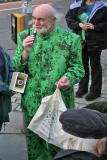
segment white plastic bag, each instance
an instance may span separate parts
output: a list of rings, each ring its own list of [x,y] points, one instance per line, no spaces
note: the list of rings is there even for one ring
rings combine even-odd
[[[71,135],[63,131],[61,123],[59,122],[59,118],[60,114],[66,110],[66,107],[62,99],[61,94],[59,89],[57,88],[53,95],[48,96],[42,99],[42,100],[41,104],[33,118],[30,123],[28,127],[28,129],[32,130],[33,132],[37,134],[47,142],[55,145],[63,149],[68,149],[68,145],[69,139],[73,138],[72,137]]]

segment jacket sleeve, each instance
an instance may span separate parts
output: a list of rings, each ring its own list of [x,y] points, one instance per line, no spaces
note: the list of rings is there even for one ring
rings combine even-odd
[[[67,26],[75,32],[77,32],[82,29],[79,27],[80,20],[77,18],[76,19],[77,15],[77,12],[76,14],[77,10],[76,8],[71,10],[70,8],[65,17],[67,24]],[[77,21],[77,19],[78,19],[78,20]]]
[[[9,72],[8,77],[8,83],[10,86],[11,79],[14,71],[15,71],[12,65],[12,62],[10,56],[8,56],[8,74]]]
[[[6,70],[7,76],[6,75],[7,79],[5,84],[5,81],[4,83],[1,76],[0,79],[0,93],[8,95],[12,94],[11,93],[11,91],[9,89],[10,82],[12,77],[12,75],[14,71],[13,67],[12,66],[11,58],[10,57],[5,51],[6,50],[2,50],[4,55],[5,55],[6,66]]]
[[[17,72],[24,72],[25,68],[27,64],[27,60],[24,64],[21,63],[21,59],[22,53],[24,49],[23,46],[23,41],[22,37],[23,33],[19,33],[17,37],[18,41],[18,46],[16,50],[15,55],[13,58],[12,64],[14,68],[16,71]]]
[[[107,32],[107,7],[104,7],[104,18],[100,21],[103,21],[99,23],[94,25],[94,30],[97,32],[103,32],[101,31],[106,32]]]
[[[0,93],[8,95],[12,94],[11,93],[11,91],[9,89],[9,85],[8,85],[5,83],[1,81],[0,82]]]
[[[69,59],[68,66],[69,66],[67,72],[63,75],[66,76],[67,76],[70,82],[70,86],[71,84],[72,86],[80,81],[80,80],[84,75],[84,68],[82,62],[82,55],[81,57],[82,49],[80,37],[79,35],[73,34],[74,35],[72,39],[73,39],[72,41],[71,48],[70,61]]]

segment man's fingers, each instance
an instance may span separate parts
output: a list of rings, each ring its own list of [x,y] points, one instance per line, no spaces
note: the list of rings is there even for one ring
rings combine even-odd
[[[69,86],[69,82],[64,83],[60,82],[56,84],[59,89],[67,88]]]
[[[28,36],[23,42],[23,44],[29,43],[34,41],[35,39],[35,37],[33,36]]]
[[[57,83],[56,81],[56,86],[60,89],[67,88],[69,85],[69,81],[67,77],[65,76],[66,77],[62,77]]]
[[[62,79],[61,83],[62,82],[63,83],[67,82],[67,79]]]
[[[62,77],[61,82],[64,83],[68,81],[68,78],[66,77]]]

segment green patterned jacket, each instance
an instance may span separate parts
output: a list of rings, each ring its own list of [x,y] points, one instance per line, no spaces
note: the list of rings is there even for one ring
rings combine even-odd
[[[43,97],[50,95],[55,91],[56,87],[55,83],[63,76],[67,76],[70,82],[70,84],[69,88],[61,90],[62,97],[65,103],[68,108],[73,108],[74,106],[74,91],[73,86],[80,81],[80,80],[84,75],[84,71],[82,63],[81,54],[81,45],[80,36],[58,27],[54,27],[53,31],[50,32],[44,36],[41,34],[37,34],[31,50],[29,53],[29,56],[27,60],[24,64],[21,64],[21,57],[23,50],[24,49],[22,44],[23,40],[28,34],[28,30],[24,30],[24,31],[19,33],[18,36],[18,46],[16,50],[16,53],[13,59],[13,66],[15,67],[16,71],[22,72],[26,72],[28,75],[28,79],[25,91],[22,97],[22,107],[25,112],[31,117],[35,114],[35,112],[39,106]],[[30,28],[30,34],[33,34],[34,29]]]

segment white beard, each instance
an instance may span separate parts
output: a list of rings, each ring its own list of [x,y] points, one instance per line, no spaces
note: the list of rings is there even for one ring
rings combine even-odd
[[[52,25],[48,24],[47,28],[42,26],[38,26],[33,25],[33,28],[37,30],[37,33],[42,34],[46,34],[51,27],[51,26]],[[40,27],[40,29],[38,28]]]

